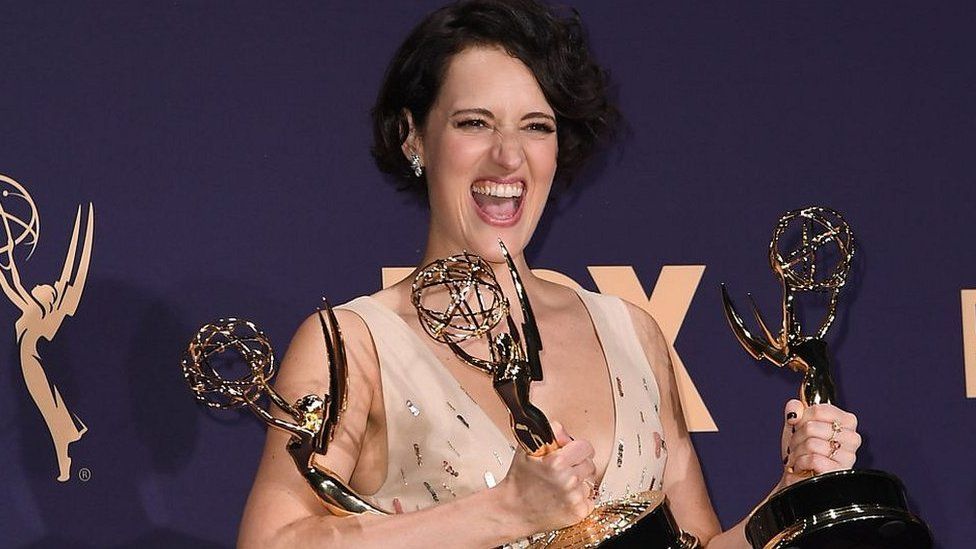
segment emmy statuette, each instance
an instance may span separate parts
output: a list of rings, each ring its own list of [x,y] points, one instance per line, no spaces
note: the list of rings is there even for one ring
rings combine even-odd
[[[806,406],[836,402],[835,386],[831,375],[825,336],[835,318],[839,291],[847,281],[854,252],[854,239],[849,226],[838,212],[822,207],[810,207],[786,213],[776,225],[769,247],[769,262],[783,288],[781,331],[775,335],[770,331],[753,301],[753,314],[762,332],[761,338],[750,332],[737,312],[723,284],[722,293],[725,313],[733,333],[748,353],[757,360],[765,359],[780,368],[787,367],[801,374],[800,398]],[[927,525],[909,511],[903,485],[897,477],[881,471],[863,470],[845,470],[813,476],[800,481],[774,494],[753,512],[746,526],[747,538],[755,549],[830,549],[834,548],[923,549],[933,545]],[[804,335],[796,312],[797,296],[803,293],[826,295],[826,315],[813,335]],[[800,245],[794,249],[783,248],[798,236]]]
[[[287,448],[299,472],[329,512],[338,516],[368,513],[389,514],[373,505],[343,482],[338,475],[313,461],[316,454],[326,454],[346,404],[347,365],[341,332],[331,307],[326,301],[318,313],[326,345],[330,374],[329,393],[323,396],[312,394],[301,397],[293,404],[288,403],[271,387],[270,382],[275,373],[275,358],[269,339],[250,321],[231,318],[204,325],[194,336],[188,345],[181,365],[188,386],[200,402],[214,409],[227,409],[245,406],[269,426],[291,434]],[[291,421],[273,416],[260,402],[263,397],[286,413]],[[246,364],[246,371],[237,378],[229,379],[217,370],[234,371],[233,365]]]
[[[510,314],[510,307],[490,265],[479,256],[466,252],[430,263],[419,271],[413,283],[412,300],[422,326],[432,338],[449,346],[453,353],[464,362],[488,375],[496,392],[508,409],[513,432],[518,442],[529,455],[542,456],[558,448],[550,423],[544,413],[529,402],[530,383],[544,379],[539,353],[543,347],[529,300],[516,267],[503,243],[499,241],[518,299],[524,321],[520,332]],[[657,549],[694,549],[699,547],[697,539],[679,529],[669,509],[666,497],[662,491],[647,491],[597,505],[593,512],[581,522],[563,529],[536,535],[530,539],[529,548],[612,548],[645,547]],[[487,337],[490,358],[474,357],[461,348],[460,343],[478,337]],[[506,331],[500,328],[504,318]]]

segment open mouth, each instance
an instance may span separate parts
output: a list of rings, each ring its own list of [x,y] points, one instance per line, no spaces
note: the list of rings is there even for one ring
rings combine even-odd
[[[480,216],[487,223],[498,226],[511,226],[518,220],[525,190],[525,185],[522,180],[504,181],[480,180],[474,183],[471,188],[471,193]]]

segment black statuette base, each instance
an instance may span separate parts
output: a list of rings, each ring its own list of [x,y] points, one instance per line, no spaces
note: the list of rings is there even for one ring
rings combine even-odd
[[[755,511],[746,526],[747,539],[755,549],[925,549],[932,547],[931,535],[926,525],[909,511],[903,485],[898,478],[885,472],[868,470],[846,470],[816,476],[797,483],[775,494]]]

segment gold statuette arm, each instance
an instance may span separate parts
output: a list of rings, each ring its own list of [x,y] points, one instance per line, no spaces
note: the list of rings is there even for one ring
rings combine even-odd
[[[493,387],[508,409],[514,434],[518,442],[529,455],[542,456],[558,448],[550,423],[544,413],[530,402],[529,395],[532,378],[528,363],[518,357],[518,347],[509,333],[504,333],[495,337],[492,346],[496,359],[504,357],[504,360],[495,360],[500,365],[494,370]]]

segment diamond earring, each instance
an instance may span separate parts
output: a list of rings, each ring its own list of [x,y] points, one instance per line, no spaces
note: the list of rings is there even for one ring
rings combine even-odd
[[[411,154],[410,161],[410,165],[413,171],[414,175],[418,178],[422,176],[424,167],[421,163],[419,155],[415,152]]]

